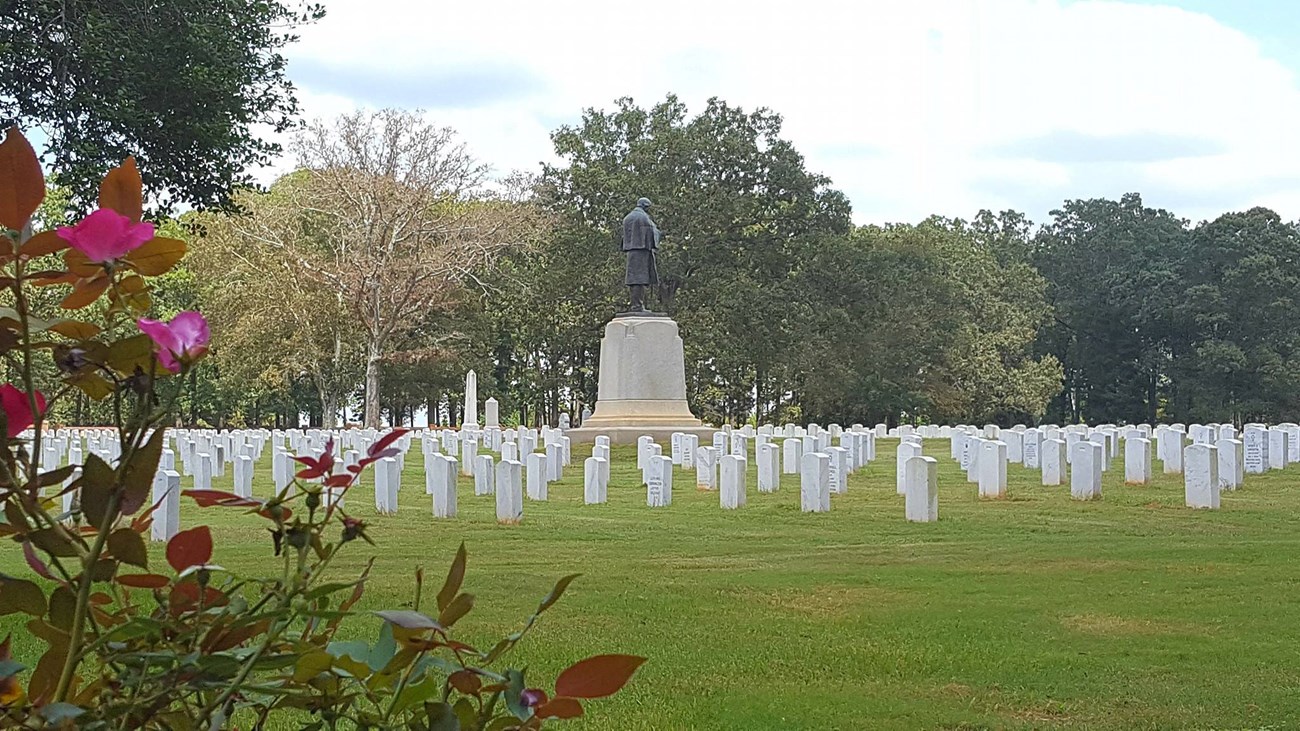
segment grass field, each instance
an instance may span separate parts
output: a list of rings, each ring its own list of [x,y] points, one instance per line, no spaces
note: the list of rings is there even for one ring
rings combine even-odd
[[[379,557],[363,607],[396,608],[411,601],[414,568],[424,565],[435,592],[459,542],[467,542],[470,564],[464,588],[478,596],[475,611],[457,627],[459,638],[484,645],[517,627],[561,574],[584,574],[510,657],[538,682],[591,653],[626,652],[650,658],[626,689],[613,698],[588,703],[588,718],[564,726],[571,729],[1228,729],[1295,728],[1300,717],[1300,467],[1248,478],[1244,489],[1225,495],[1220,512],[1186,510],[1181,476],[1157,476],[1153,486],[1125,487],[1119,459],[1105,475],[1102,501],[1071,502],[1067,487],[1041,487],[1037,472],[1010,466],[1008,499],[982,502],[948,453],[948,441],[931,440],[925,452],[939,459],[940,522],[909,525],[894,487],[894,440],[880,440],[878,461],[851,477],[847,495],[833,496],[830,514],[800,514],[797,476],[785,475],[778,493],[759,494],[751,464],[747,508],[721,511],[717,493],[696,491],[693,473],[676,471],[672,506],[649,510],[632,448],[615,448],[608,505],[583,506],[581,463],[590,446],[574,446],[574,461],[545,503],[526,502],[522,525],[497,526],[492,497],[474,497],[470,480],[461,480],[459,519],[433,520],[417,446],[407,458],[397,517],[375,517],[370,477],[350,498],[350,511],[372,522],[377,549],[358,543],[336,574],[355,574],[371,554]],[[197,508],[185,501],[182,524],[210,523],[217,539],[216,563],[248,573],[274,563],[263,522],[231,511]],[[37,647],[16,622],[8,621],[20,660]],[[16,546],[0,557],[0,569],[27,575]],[[269,453],[259,465],[255,493],[270,494]],[[372,638],[378,621],[354,623],[351,634]],[[213,486],[229,489],[230,472]]]

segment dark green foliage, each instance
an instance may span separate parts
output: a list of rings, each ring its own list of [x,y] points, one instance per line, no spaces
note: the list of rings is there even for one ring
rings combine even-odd
[[[1048,282],[1048,296],[1055,310],[1055,325],[1042,334],[1042,349],[1057,354],[1065,365],[1065,388],[1057,402],[1056,416],[1067,421],[1086,419],[1096,422],[1151,421],[1157,419],[1160,381],[1169,361],[1168,338],[1173,304],[1182,288],[1177,280],[1177,259],[1187,237],[1186,222],[1168,212],[1144,207],[1138,194],[1127,194],[1118,201],[1102,199],[1067,201],[1038,236],[1032,261]]]
[[[72,192],[78,208],[93,207],[100,175],[129,155],[137,155],[146,188],[162,211],[179,204],[201,207],[226,205],[233,187],[250,181],[248,169],[267,162],[281,151],[277,144],[260,139],[253,131],[260,124],[281,132],[295,123],[298,107],[280,50],[294,39],[293,26],[321,18],[323,7],[312,2],[249,0],[6,0],[0,4],[0,120],[26,128],[41,127],[48,136],[47,151],[58,181]]]
[[[1018,214],[982,214],[975,224],[935,219],[920,226],[853,229],[847,200],[826,177],[807,170],[802,156],[781,135],[781,117],[765,109],[749,113],[714,99],[695,117],[673,96],[647,110],[621,99],[613,111],[587,110],[580,125],[560,129],[552,136],[564,166],[547,166],[539,186],[541,200],[557,218],[557,231],[540,250],[519,258],[503,308],[497,312],[505,376],[521,402],[538,401],[569,388],[579,402],[593,403],[602,326],[625,302],[618,224],[639,196],[648,196],[665,238],[659,255],[660,303],[679,322],[686,350],[688,396],[696,413],[707,421],[786,420],[842,421],[991,418],[1006,414],[1036,416],[1056,385],[1054,360],[1027,360],[1029,343],[1045,314],[1041,280],[1023,263],[1031,224]],[[999,389],[989,385],[1010,375],[1018,381]]]
[[[1276,422],[1300,418],[1300,379],[1297,358],[1300,348],[1300,231],[1268,209],[1256,208],[1192,226],[1168,212],[1144,207],[1136,193],[1114,201],[1104,199],[1068,201],[1036,238],[1032,261],[1049,283],[1048,294],[1055,313],[1055,323],[1040,333],[1039,350],[1057,354],[1065,365],[1065,387],[1048,417],[1066,421],[1220,421],[1242,423],[1255,420]]]

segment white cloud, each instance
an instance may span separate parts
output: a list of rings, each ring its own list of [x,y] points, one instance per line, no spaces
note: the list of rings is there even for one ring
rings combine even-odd
[[[1206,16],[1173,8],[1115,2],[1008,0],[877,2],[731,2],[668,0],[629,5],[590,0],[544,3],[505,2],[433,3],[426,0],[330,0],[325,21],[304,31],[291,52],[290,74],[310,69],[299,81],[306,114],[327,117],[360,104],[425,105],[434,121],[458,128],[476,154],[503,173],[551,159],[549,132],[558,124],[577,121],[583,107],[608,107],[621,95],[649,105],[674,91],[695,111],[713,94],[747,108],[766,105],[786,117],[786,136],[851,199],[859,222],[916,220],[933,213],[968,217],[981,207],[1022,209],[1039,221],[1064,198],[1142,192],[1150,201],[1194,220],[1250,205],[1273,203],[1286,218],[1300,218],[1300,146],[1292,132],[1300,104],[1292,71],[1261,54],[1257,41]],[[1149,144],[1156,148],[1122,161],[1123,150]],[[348,82],[327,77],[329,69],[347,69]],[[1089,139],[1106,153],[1092,160]],[[367,89],[362,78],[387,80]],[[1056,155],[1052,145],[1072,145]]]

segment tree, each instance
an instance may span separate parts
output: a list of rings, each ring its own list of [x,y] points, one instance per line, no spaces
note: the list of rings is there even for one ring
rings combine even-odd
[[[129,155],[136,155],[145,184],[162,212],[177,204],[203,207],[228,204],[233,187],[251,181],[246,169],[265,164],[281,151],[277,144],[257,137],[258,125],[280,132],[295,124],[298,105],[281,50],[295,39],[294,27],[323,17],[323,6],[310,2],[267,0],[8,0],[0,17],[0,118],[7,124],[42,128],[47,136],[45,153],[51,158],[58,182],[72,191],[78,209],[93,207],[101,172]]]
[[[896,420],[901,415],[938,422],[1037,419],[1060,388],[1061,366],[1051,354],[1034,359],[1031,350],[1037,330],[1049,315],[1042,278],[1024,263],[999,263],[1000,248],[973,224],[935,217],[916,225],[865,226],[845,240],[828,240],[802,268],[800,289],[810,312],[802,356],[797,362],[801,415],[805,420],[846,423]]]
[[[1180,295],[1174,302],[1168,414],[1171,418],[1206,421],[1229,420],[1239,424],[1253,420],[1276,422],[1300,418],[1300,298],[1300,230],[1264,207],[1226,214],[1193,228],[1179,257],[1177,278]]]
[[[297,190],[307,179],[301,173],[284,176],[264,194],[246,190],[235,198],[242,214],[203,213],[191,217],[190,222],[203,235],[197,236],[189,262],[204,283],[199,299],[221,337],[213,355],[224,380],[236,388],[251,391],[254,397],[268,398],[274,392],[288,390],[296,378],[306,377],[317,395],[322,426],[333,428],[346,395],[354,391],[361,378],[360,330],[343,299],[343,293],[301,273],[298,260],[284,255],[287,248],[305,257],[330,250],[321,217],[299,207]]]
[[[265,243],[280,249],[300,272],[327,286],[356,317],[361,328],[365,366],[365,424],[378,428],[381,402],[381,366],[395,351],[395,344],[432,311],[447,311],[457,306],[471,289],[485,287],[481,274],[507,249],[529,244],[539,231],[540,219],[513,187],[498,195],[485,189],[487,169],[467,152],[452,130],[428,124],[419,113],[396,110],[347,114],[328,124],[318,121],[302,133],[293,144],[302,170],[302,184],[291,188],[294,204],[319,222],[321,236],[309,242],[292,239],[269,240]],[[436,334],[429,346],[443,345]]]
[[[1130,192],[1117,201],[1101,199],[1067,201],[1035,240],[1032,262],[1048,283],[1048,299],[1055,311],[1055,322],[1040,335],[1039,352],[1055,353],[1065,367],[1065,388],[1057,404],[1057,415],[1068,421],[1155,423],[1169,367],[1170,318],[1183,286],[1178,277],[1178,259],[1186,246],[1186,222],[1167,211],[1144,207],[1140,195]]]
[[[601,327],[625,296],[618,247],[621,219],[641,195],[654,201],[652,213],[666,234],[659,254],[660,304],[679,321],[686,345],[688,393],[698,414],[712,420],[743,420],[757,405],[763,418],[778,409],[789,388],[786,364],[802,345],[799,323],[787,315],[801,293],[793,287],[794,274],[821,237],[847,234],[850,228],[848,200],[824,176],[808,171],[799,152],[781,136],[782,118],[766,108],[748,112],[715,98],[695,117],[672,95],[647,110],[636,106],[631,99],[620,99],[613,111],[586,110],[580,125],[562,127],[553,134],[555,151],[565,164],[545,167],[540,185],[542,201],[562,223],[550,246],[549,260],[565,264],[536,272],[526,292],[547,292],[552,298],[538,317],[571,317],[550,326],[562,338],[581,337],[536,357],[565,373],[576,374],[595,366]]]

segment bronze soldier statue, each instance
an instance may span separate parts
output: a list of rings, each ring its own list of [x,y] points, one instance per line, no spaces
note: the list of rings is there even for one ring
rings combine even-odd
[[[622,239],[622,250],[627,253],[627,262],[625,284],[630,288],[631,312],[649,312],[645,305],[646,288],[658,284],[658,280],[654,253],[661,238],[660,232],[648,213],[651,203],[649,199],[643,197],[638,200],[637,205],[623,220]]]

